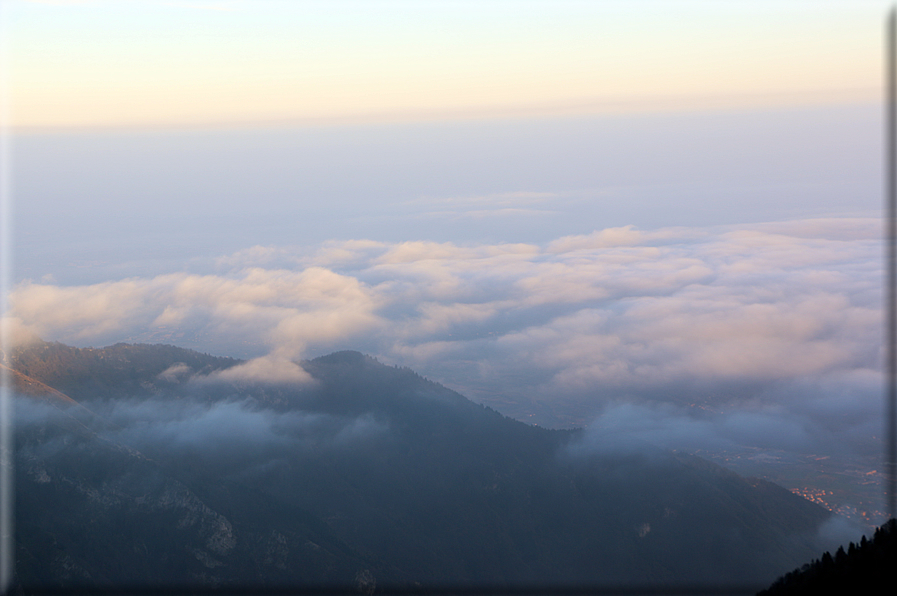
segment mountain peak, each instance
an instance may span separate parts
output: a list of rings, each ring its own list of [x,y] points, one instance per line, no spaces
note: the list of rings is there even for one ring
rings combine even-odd
[[[376,362],[376,359],[354,350],[339,351],[313,359],[313,362],[317,362],[327,364],[342,364],[355,365],[363,363],[367,360]]]

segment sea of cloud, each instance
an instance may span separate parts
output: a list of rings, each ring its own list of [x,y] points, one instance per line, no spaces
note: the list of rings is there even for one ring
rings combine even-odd
[[[226,375],[302,382],[308,375],[294,362],[344,348],[366,352],[389,364],[405,365],[478,401],[525,418],[559,426],[590,423],[594,428],[664,439],[667,444],[752,444],[774,448],[818,450],[834,443],[867,450],[881,432],[883,257],[882,222],[879,218],[833,217],[746,225],[642,230],[627,226],[535,244],[463,244],[426,242],[330,241],[315,247],[255,246],[220,258],[207,273],[180,272],[71,286],[24,281],[12,290],[5,322],[21,342],[30,335],[80,346],[132,341],[173,343],[207,352],[250,359]]]

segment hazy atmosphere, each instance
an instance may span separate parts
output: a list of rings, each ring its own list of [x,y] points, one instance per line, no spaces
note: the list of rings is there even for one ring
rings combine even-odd
[[[203,2],[4,1],[5,206],[14,223],[2,249],[12,256],[4,330],[10,346],[36,338],[82,347],[157,342],[249,361],[225,372],[233,378],[303,381],[309,376],[295,361],[354,349],[417,373],[518,420],[554,428],[588,427],[597,436],[631,437],[724,460],[737,452],[743,470],[774,477],[775,460],[826,456],[861,475],[880,478],[883,342],[882,100],[885,2]],[[389,432],[374,421],[319,418],[286,419],[331,440]],[[240,408],[227,403],[200,418],[211,433]],[[263,413],[243,412],[246,424],[267,428]],[[176,437],[179,412],[163,430]]]

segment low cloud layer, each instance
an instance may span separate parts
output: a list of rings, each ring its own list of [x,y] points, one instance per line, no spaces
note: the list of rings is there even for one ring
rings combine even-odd
[[[106,404],[91,403],[92,410],[111,424],[100,432],[100,437],[138,449],[148,455],[160,455],[167,458],[190,457],[208,466],[218,466],[230,473],[248,473],[262,471],[278,463],[285,453],[297,459],[312,455],[348,453],[362,447],[362,451],[374,448],[389,432],[389,423],[368,414],[355,417],[345,417],[303,410],[280,412],[262,406],[250,399],[210,402],[186,397],[175,400],[162,398],[145,400],[118,400]],[[23,397],[14,402],[17,427],[26,438],[33,429],[39,437],[45,435],[47,419],[61,423],[60,429],[72,428],[65,413],[47,403]],[[66,449],[71,436],[59,432],[53,439],[39,442],[37,455],[45,457]]]
[[[868,432],[879,410],[882,351],[882,220],[844,217],[728,227],[639,230],[631,226],[560,238],[545,244],[462,245],[427,242],[332,241],[308,251],[286,247],[255,247],[218,259],[216,271],[203,274],[180,273],[69,287],[28,281],[13,290],[7,320],[17,337],[35,336],[77,345],[105,345],[120,341],[164,342],[252,360],[227,374],[303,381],[305,373],[290,361],[339,349],[362,350],[388,363],[408,366],[481,402],[547,405],[558,419],[572,424],[591,421],[598,426],[631,419],[645,427],[657,414],[667,423],[654,434],[684,427],[684,437],[700,436],[705,426],[693,416],[699,407],[719,412],[709,440],[756,441],[762,431],[781,436],[776,425],[804,429],[789,439],[802,445],[822,443],[846,429]]]

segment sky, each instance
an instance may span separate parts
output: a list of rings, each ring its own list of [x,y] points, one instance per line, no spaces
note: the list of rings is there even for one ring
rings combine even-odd
[[[881,436],[882,330],[882,102],[884,2],[228,2],[54,1],[2,2],[6,209],[14,224],[6,233],[8,304],[4,325],[14,343],[30,336],[81,346],[101,346],[123,341],[161,342],[250,360],[245,375],[295,375],[293,361],[351,348],[406,367],[509,414],[550,426],[581,425],[687,446],[748,445],[805,452],[875,453]]]
[[[314,121],[389,121],[592,112],[647,111],[715,106],[824,103],[878,99],[883,2],[709,2],[703,1],[569,2],[407,2],[171,1],[13,0],[4,3],[13,126],[19,127],[206,126]]]

